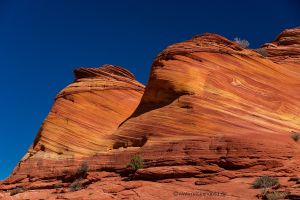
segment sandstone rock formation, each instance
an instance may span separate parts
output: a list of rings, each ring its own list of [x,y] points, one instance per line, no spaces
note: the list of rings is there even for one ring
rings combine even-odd
[[[294,66],[299,64],[300,62],[300,38],[299,40],[300,34],[300,28],[299,27],[292,29],[288,29],[284,31],[278,36],[274,42],[263,45],[263,48],[267,50],[268,54],[268,57],[275,62],[284,64],[288,64]]]
[[[100,151],[106,151],[108,143],[107,138],[111,133],[117,129],[118,125],[128,117],[136,107],[144,90],[144,86],[135,80],[134,76],[126,70],[117,66],[105,65],[100,68],[79,68],[74,71],[75,77],[75,81],[59,93],[56,98],[53,106],[49,114],[42,125],[29,154],[33,155],[42,151],[41,157],[46,152],[47,156],[53,157],[70,156],[91,156]]]
[[[262,56],[254,50],[241,48],[236,43],[216,34],[203,34],[186,41],[168,47],[158,55],[153,64],[148,83],[144,91],[143,86],[135,80],[133,75],[126,70],[113,66],[105,66],[101,68],[81,68],[75,71],[75,82],[58,94],[53,107],[43,124],[31,148],[10,177],[0,184],[2,198],[29,199],[77,199],[188,199],[192,196],[207,199],[258,199],[261,190],[251,189],[251,184],[256,177],[266,175],[278,177],[281,185],[272,189],[286,192],[288,198],[293,199],[300,197],[299,182],[300,144],[290,136],[300,133],[300,52],[300,27],[283,31],[274,42],[261,46],[268,55]],[[136,153],[144,158],[144,168],[133,171],[127,164]],[[69,188],[73,181],[80,182],[82,189],[71,193]],[[79,177],[78,172],[82,163],[87,163],[89,169],[87,173]],[[13,196],[8,193],[18,186],[25,190]]]

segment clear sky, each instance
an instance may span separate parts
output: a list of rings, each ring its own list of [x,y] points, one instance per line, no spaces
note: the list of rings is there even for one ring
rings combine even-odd
[[[0,179],[7,177],[30,146],[41,124],[51,107],[54,97],[60,90],[73,81],[72,69],[77,66],[99,66],[103,64],[111,64],[123,66],[135,74],[138,80],[146,84],[152,61],[158,53],[170,44],[188,39],[197,34],[208,32],[218,33],[230,39],[237,37],[250,41],[250,47],[255,48],[266,42],[271,41],[284,29],[300,26],[300,2],[288,0],[257,1],[221,1],[211,0],[207,1],[193,0],[178,1],[174,0],[159,0],[155,1],[137,0],[87,0],[78,1],[52,0],[0,0],[0,60],[1,74],[0,83],[1,87],[0,110],[0,142]]]

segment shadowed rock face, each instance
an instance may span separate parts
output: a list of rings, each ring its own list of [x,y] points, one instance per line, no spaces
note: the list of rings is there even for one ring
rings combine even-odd
[[[21,199],[30,196],[30,199],[63,197],[69,199],[182,199],[180,192],[196,192],[204,196],[211,192],[219,192],[212,199],[240,199],[255,199],[260,190],[250,189],[252,181],[258,176],[267,175],[280,177],[281,190],[286,191],[293,198],[300,194],[297,186],[300,182],[296,177],[300,175],[299,162],[300,145],[291,138],[292,133],[300,132],[300,64],[299,60],[300,28],[283,31],[274,42],[261,46],[267,53],[265,57],[250,49],[243,49],[233,42],[221,36],[209,33],[193,37],[189,40],[169,46],[159,54],[153,63],[148,84],[144,90],[143,86],[135,80],[133,75],[126,70],[116,66],[106,65],[100,68],[80,68],[75,70],[75,81],[58,94],[53,107],[45,120],[33,145],[10,177],[0,184],[4,198],[9,197],[7,192],[16,187],[24,187],[27,191],[15,196]],[[68,192],[68,187],[77,176],[76,171],[83,161],[88,163],[89,172],[80,179],[85,189],[75,192]],[[140,169],[133,173],[127,165],[134,154],[140,154],[144,159],[144,169]],[[62,189],[55,188],[56,184],[62,184]]]

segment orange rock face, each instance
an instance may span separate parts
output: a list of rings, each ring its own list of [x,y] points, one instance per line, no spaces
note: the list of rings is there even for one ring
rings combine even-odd
[[[300,34],[300,27],[299,27],[292,29],[288,29],[284,31],[278,36],[274,42],[263,45],[263,48],[267,50],[268,53],[268,57],[275,62],[284,64],[287,63],[293,66],[294,66],[294,64],[298,65],[300,62],[300,38],[299,40]]]
[[[267,55],[261,55],[254,50],[242,48],[235,43],[221,36],[213,34],[203,34],[181,43],[171,45],[158,55],[153,64],[148,83],[144,91],[143,86],[135,80],[131,73],[119,67],[107,66],[95,69],[89,68],[75,70],[76,81],[59,93],[32,147],[10,177],[0,184],[2,199],[10,199],[9,192],[19,186],[25,190],[12,197],[23,199],[54,198],[76,199],[189,199],[195,197],[210,199],[254,199],[261,198],[259,190],[251,189],[251,184],[255,178],[266,175],[279,177],[280,184],[272,190],[285,192],[290,199],[298,198],[300,193],[298,188],[300,172],[300,147],[296,137],[300,131],[300,61],[300,28],[295,28],[281,33],[275,41],[261,46]],[[127,165],[134,154],[142,155],[144,168],[134,171]],[[81,191],[69,192],[73,181],[81,182]],[[88,164],[88,172],[83,175],[77,173],[81,163]]]
[[[108,65],[98,68],[84,68],[74,69],[75,81],[60,92],[56,98],[53,106],[49,114],[42,125],[33,145],[33,147],[28,153],[32,155],[39,154],[39,152],[46,152],[47,156],[53,157],[72,156],[90,156],[95,154],[100,151],[106,151],[108,143],[107,136],[111,135],[113,131],[117,130],[118,125],[128,117],[136,107],[143,93],[144,86],[135,80],[134,76],[126,70],[119,67]]]
[[[300,71],[293,68],[275,63],[263,57],[251,50],[239,48],[236,44],[220,36],[212,34],[203,34],[185,42],[176,44],[169,47],[158,56],[153,65],[148,84],[139,106],[131,118],[124,122],[120,128],[114,133],[114,138],[125,146],[134,146],[138,138],[149,138],[145,146],[156,145],[163,147],[156,148],[159,155],[161,149],[165,148],[176,152],[169,158],[163,153],[160,160],[174,160],[173,155],[177,159],[181,157],[180,163],[214,163],[225,169],[242,169],[254,167],[264,169],[287,167],[282,158],[287,157],[295,159],[300,146],[291,139],[291,132],[300,132],[300,103],[297,91],[300,91]],[[178,143],[182,146],[174,148]],[[188,151],[188,156],[183,154]],[[291,161],[289,164],[296,164]]]

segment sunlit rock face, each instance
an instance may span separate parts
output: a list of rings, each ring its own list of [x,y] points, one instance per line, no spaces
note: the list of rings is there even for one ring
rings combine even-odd
[[[90,156],[102,151],[107,151],[109,142],[107,136],[111,135],[117,128],[119,124],[131,115],[139,102],[144,89],[143,85],[136,81],[134,76],[128,71],[120,67],[109,65],[105,65],[99,68],[78,68],[74,70],[75,77],[75,81],[60,92],[57,96],[49,114],[44,121],[34,142],[33,147],[28,153],[32,155],[40,152],[41,156],[57,157],[68,156]]]
[[[300,61],[300,27],[296,27],[298,28],[284,30],[276,39],[276,40],[270,43],[267,43],[262,47],[267,50],[268,54],[268,58],[272,60],[277,63],[287,63],[293,66],[298,65],[299,65]]]
[[[17,187],[23,187],[27,190],[15,196],[19,198],[48,199],[59,197],[70,199],[182,199],[178,192],[196,192],[206,195],[208,191],[222,193],[222,199],[256,199],[261,190],[251,189],[251,183],[256,177],[264,175],[279,177],[281,188],[292,198],[299,196],[300,192],[297,181],[300,176],[300,146],[295,137],[300,131],[300,28],[284,30],[273,42],[262,45],[260,51],[242,48],[237,44],[219,35],[208,33],[196,36],[189,40],[169,46],[158,55],[153,63],[148,83],[145,89],[142,84],[138,83],[130,72],[117,66],[106,65],[100,68],[80,68],[75,70],[75,81],[59,93],[32,146],[9,178],[0,183],[0,197],[8,198],[10,191]],[[84,162],[88,163],[89,171],[80,180],[84,186],[79,192],[68,192],[79,166]],[[144,168],[133,172],[128,165],[131,158],[137,154],[143,157]],[[62,184],[61,190],[54,187],[58,184]],[[219,195],[211,198],[220,199]]]
[[[161,143],[187,139],[196,140],[200,138],[210,143],[220,141],[219,151],[210,151],[208,146],[203,148],[203,141],[198,143],[199,149],[209,151],[204,153],[198,152],[198,156],[210,154],[218,154],[224,150],[228,155],[241,154],[254,154],[249,149],[260,152],[262,157],[271,154],[281,156],[281,153],[291,154],[299,147],[290,139],[291,131],[300,132],[300,117],[299,94],[295,91],[300,91],[300,71],[274,62],[249,49],[242,49],[236,44],[223,37],[213,34],[205,34],[195,37],[190,40],[170,46],[160,53],[153,64],[148,84],[140,104],[134,114],[126,121],[120,127],[114,134],[125,146],[133,146],[138,138],[147,137],[149,143]],[[257,162],[249,158],[249,161]]]

